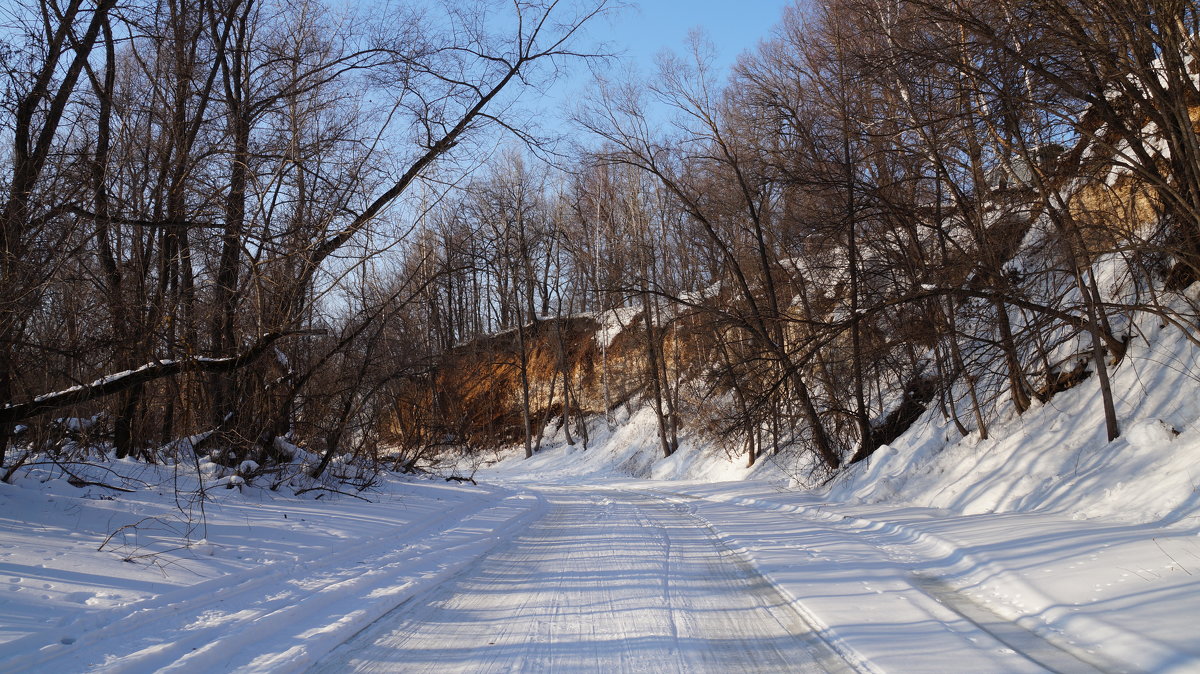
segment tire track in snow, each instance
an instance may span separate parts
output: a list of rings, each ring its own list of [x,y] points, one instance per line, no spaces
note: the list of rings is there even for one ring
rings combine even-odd
[[[792,635],[802,642],[811,659],[820,665],[821,671],[836,672],[858,671],[833,646],[822,637],[818,629],[798,610],[794,602],[782,593],[769,578],[762,575],[754,565],[723,542],[719,534],[702,518],[696,515],[694,507],[687,503],[680,503],[645,494],[639,494],[660,509],[665,508],[687,524],[683,527],[717,551],[717,557],[705,560],[710,573],[725,578],[730,584],[743,585],[745,594],[774,619],[780,629]],[[747,652],[744,657],[751,660],[754,656]]]
[[[436,591],[392,614],[337,650],[314,671],[497,672],[501,671],[712,672],[806,672],[851,670],[831,649],[818,647],[806,636],[807,626],[774,587],[721,545],[711,531],[690,514],[653,497],[575,488],[543,491],[551,512]]]
[[[806,507],[777,504],[755,499],[724,501],[715,501],[691,494],[654,491],[694,511],[697,503],[751,510],[793,513],[810,521],[810,528],[853,538],[879,551],[881,557],[892,560],[899,568],[907,567],[914,570],[907,573],[908,583],[924,598],[953,615],[969,623],[986,635],[1041,668],[1054,672],[1086,674],[1113,670],[1114,665],[1059,639],[1051,639],[1019,622],[1007,618],[962,592],[941,578],[921,572],[929,551],[921,552],[918,548],[935,548],[944,557],[956,554],[962,556],[963,562],[985,567],[992,565],[974,559],[948,542],[925,532],[915,532],[905,525],[886,521],[827,515]],[[992,569],[996,574],[1007,575],[1002,569]],[[864,586],[870,591],[870,583],[864,581]]]
[[[1086,661],[1082,655],[1066,650],[1013,622],[1005,619],[939,579],[914,573],[913,578],[916,587],[1006,645],[1050,671],[1065,674],[1084,674],[1104,672],[1093,663]]]

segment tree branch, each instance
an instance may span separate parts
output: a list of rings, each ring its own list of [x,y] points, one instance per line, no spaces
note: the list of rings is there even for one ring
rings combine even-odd
[[[78,385],[65,390],[41,395],[29,401],[0,408],[0,424],[9,424],[36,416],[45,412],[81,404],[117,393],[151,381],[190,372],[220,373],[237,370],[255,361],[277,341],[285,337],[313,333],[309,331],[287,331],[266,334],[255,344],[239,355],[223,358],[194,357],[180,360],[158,361],[146,364],[136,369],[106,376],[85,385]]]

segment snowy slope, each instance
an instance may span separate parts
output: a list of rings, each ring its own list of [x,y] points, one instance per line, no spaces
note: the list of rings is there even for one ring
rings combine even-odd
[[[1050,511],[1076,519],[1099,517],[1126,522],[1149,523],[1196,522],[1200,511],[1200,367],[1200,350],[1175,329],[1164,330],[1156,317],[1141,317],[1125,358],[1111,374],[1122,435],[1110,444],[1106,441],[1098,387],[1094,377],[1017,417],[1011,413],[992,428],[990,439],[981,441],[975,433],[962,439],[933,409],[912,430],[847,475],[825,494],[828,499],[843,502],[882,503],[902,502],[966,513]]]
[[[502,478],[519,478],[524,475],[574,481],[613,476],[714,481],[755,479],[820,490],[822,498],[836,502],[911,504],[967,514],[995,512],[1052,512],[1064,517],[1082,519],[1097,517],[1140,523],[1170,523],[1200,518],[1200,353],[1200,348],[1156,316],[1140,315],[1134,323],[1127,355],[1111,373],[1122,437],[1107,443],[1097,380],[1093,377],[1018,416],[1002,403],[1000,418],[992,420],[987,441],[974,433],[962,438],[934,404],[903,436],[837,477],[828,487],[819,487],[821,477],[811,478],[808,460],[788,454],[766,458],[750,468],[742,456],[732,457],[693,434],[682,435],[680,451],[666,459],[660,457],[653,413],[644,408],[618,416],[612,429],[596,421],[589,448],[564,446],[561,435],[550,432],[542,452],[526,462],[516,449],[501,453],[486,474]]]

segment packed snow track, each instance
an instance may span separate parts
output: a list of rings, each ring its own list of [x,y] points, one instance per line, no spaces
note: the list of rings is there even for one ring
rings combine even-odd
[[[53,536],[21,537],[15,525],[0,535],[0,566],[8,583],[0,614],[0,671],[41,673],[278,672],[858,672],[907,674],[1144,672],[1190,674],[1200,671],[1194,630],[1198,582],[1188,566],[1200,551],[1192,524],[1168,530],[1070,519],[1039,513],[958,515],[928,508],[837,504],[763,483],[696,483],[613,480],[584,485],[505,482],[459,485],[413,478],[380,495],[379,502],[241,498],[210,504],[209,541],[181,555],[159,552],[160,565],[130,564],[113,554],[91,554],[115,510],[98,506],[87,520],[78,513],[93,502],[50,494],[39,506],[61,514]]]
[[[548,512],[512,539],[444,583],[410,599],[342,645],[313,669],[320,672],[577,671],[634,672],[831,672],[854,671],[814,630],[781,593],[684,507],[652,496],[576,488],[539,489],[550,506]]]

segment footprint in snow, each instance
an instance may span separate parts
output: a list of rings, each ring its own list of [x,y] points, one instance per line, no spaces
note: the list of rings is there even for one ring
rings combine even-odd
[[[74,593],[69,593],[64,596],[64,600],[75,603],[86,604],[93,596],[93,594],[89,592],[72,592]]]

